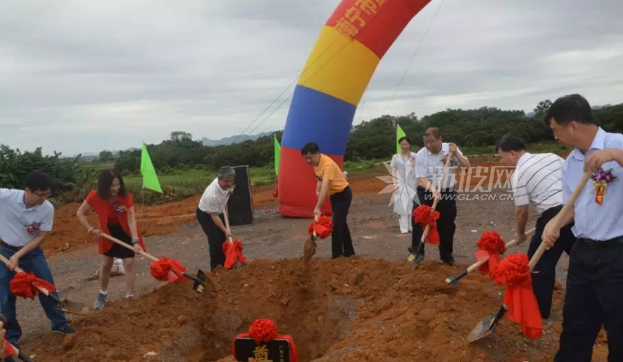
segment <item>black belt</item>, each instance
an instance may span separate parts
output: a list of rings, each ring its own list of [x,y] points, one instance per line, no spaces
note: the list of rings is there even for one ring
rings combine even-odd
[[[24,247],[18,247],[12,246],[8,244],[2,240],[0,240],[0,246],[16,251],[18,251],[22,249]]]
[[[601,241],[594,240],[586,238],[577,238],[577,240],[582,241],[588,244],[589,247],[594,248],[606,248],[619,247],[623,246],[623,236],[619,237],[617,237],[612,239]]]

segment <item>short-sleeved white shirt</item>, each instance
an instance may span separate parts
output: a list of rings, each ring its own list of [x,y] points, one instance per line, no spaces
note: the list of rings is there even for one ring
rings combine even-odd
[[[441,151],[437,154],[433,154],[425,147],[421,148],[416,155],[416,177],[419,178],[425,177],[432,183],[435,188],[439,188],[439,186],[442,182],[441,178],[442,178],[445,157],[450,153],[449,148],[449,143],[442,143]],[[454,187],[456,183],[456,170],[459,165],[458,160],[454,156],[450,162],[445,180],[444,180],[442,189],[450,189]],[[462,151],[457,146],[456,150],[458,154],[463,155]]]
[[[553,153],[533,154],[527,152],[520,157],[517,163],[516,168],[511,178],[511,184],[514,195],[514,201],[516,206],[521,206],[531,204],[535,206],[539,215],[550,208],[561,205],[563,200],[562,187],[562,167],[564,160],[559,156]]]
[[[34,239],[39,234],[35,230],[32,234],[27,231],[27,226],[36,226],[38,230],[48,232],[52,230],[54,214],[54,207],[47,199],[42,205],[26,208],[24,201],[24,191],[12,189],[0,189],[0,239],[11,246],[22,247]]]
[[[198,206],[201,211],[208,213],[221,213],[223,212],[228,201],[230,195],[229,191],[224,189],[220,186],[218,182],[218,178],[215,178],[209,186],[205,190],[201,198]]]

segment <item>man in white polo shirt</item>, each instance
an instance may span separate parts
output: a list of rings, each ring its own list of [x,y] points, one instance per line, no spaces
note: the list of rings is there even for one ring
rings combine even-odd
[[[54,285],[51,271],[46,260],[41,246],[45,238],[52,229],[54,213],[54,207],[47,199],[50,193],[52,181],[44,172],[35,171],[28,175],[25,181],[26,190],[0,189],[0,253],[9,260],[9,265],[0,262],[0,310],[7,318],[9,326],[6,333],[7,339],[16,346],[21,335],[21,329],[17,320],[15,307],[16,299],[10,289],[10,282],[15,274],[13,270],[17,266]],[[43,295],[39,295],[39,301],[51,323],[52,331],[68,335],[75,332],[68,324],[64,312],[57,309],[54,300]]]
[[[224,166],[219,169],[217,176],[205,190],[200,200],[196,213],[196,217],[208,239],[211,271],[213,271],[219,266],[223,266],[225,262],[225,255],[223,249],[223,243],[230,237],[232,237],[231,233],[227,230],[223,213],[229,199],[230,194],[230,190],[234,183],[235,177],[235,170],[229,166]]]
[[[535,233],[531,240],[528,251],[528,258],[532,257],[540,245],[543,231],[548,222],[561,210],[563,201],[562,186],[562,167],[564,160],[559,156],[553,153],[533,154],[526,151],[526,146],[522,140],[512,135],[508,135],[501,138],[495,146],[501,163],[505,166],[516,167],[511,179],[511,184],[514,195],[516,227],[515,234],[515,240],[520,244],[526,240],[525,230],[528,219],[530,203],[534,206],[539,216],[535,226]],[[550,315],[556,272],[556,266],[564,250],[569,256],[575,240],[572,230],[573,223],[561,229],[561,236],[559,242],[550,250],[545,252],[537,264],[532,275],[533,285],[533,290],[537,299],[542,317],[548,319]]]
[[[456,144],[443,142],[441,132],[437,127],[429,127],[425,132],[423,139],[425,147],[419,150],[416,157],[417,195],[420,203],[425,205],[432,206],[435,197],[441,198],[435,208],[441,216],[436,223],[440,239],[439,251],[441,260],[450,265],[454,265],[453,250],[453,240],[456,227],[455,220],[457,215],[456,198],[456,191],[454,187],[456,183],[455,173],[457,166],[470,167],[470,162],[462,153]],[[419,264],[424,258],[424,246],[420,244],[423,231],[421,226],[416,224],[412,216],[412,244],[408,251],[415,257],[415,263]],[[451,157],[448,171],[445,179],[441,180],[445,163],[447,157]],[[415,201],[413,205],[414,210],[420,205]],[[416,254],[419,248],[419,255]]]

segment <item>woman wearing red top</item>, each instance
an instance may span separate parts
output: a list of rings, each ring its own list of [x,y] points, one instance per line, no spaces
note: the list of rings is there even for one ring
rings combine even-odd
[[[103,170],[99,177],[97,191],[92,190],[77,212],[78,219],[90,235],[99,236],[99,252],[102,256],[99,277],[101,288],[94,305],[94,309],[102,309],[108,300],[108,287],[111,269],[115,258],[123,259],[126,275],[126,297],[133,297],[136,273],[135,264],[135,251],[145,250],[142,237],[137,230],[134,205],[132,197],[126,190],[122,177],[114,170]],[[92,227],[85,214],[90,209],[94,210],[99,219],[99,228]],[[133,246],[134,252],[101,236],[102,232],[112,236],[117,239]]]

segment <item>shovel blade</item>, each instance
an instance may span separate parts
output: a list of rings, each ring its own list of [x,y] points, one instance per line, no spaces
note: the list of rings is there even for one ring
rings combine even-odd
[[[310,239],[309,239],[305,242],[304,247],[304,259],[305,263],[309,262],[310,259],[315,255],[316,251],[316,243]]]
[[[471,343],[481,339],[487,336],[493,332],[506,311],[503,305],[497,312],[492,314],[488,316],[479,323],[472,331],[468,337],[468,342]]]
[[[57,305],[57,309],[61,310],[67,313],[79,315],[88,315],[91,311],[89,307],[82,303],[77,302],[69,300],[65,298]]]
[[[212,286],[211,280],[209,280],[206,274],[203,270],[199,269],[195,277],[196,279],[194,282],[193,286],[193,290],[199,294],[203,294],[206,290],[206,288],[209,293],[213,288],[213,284]]]

